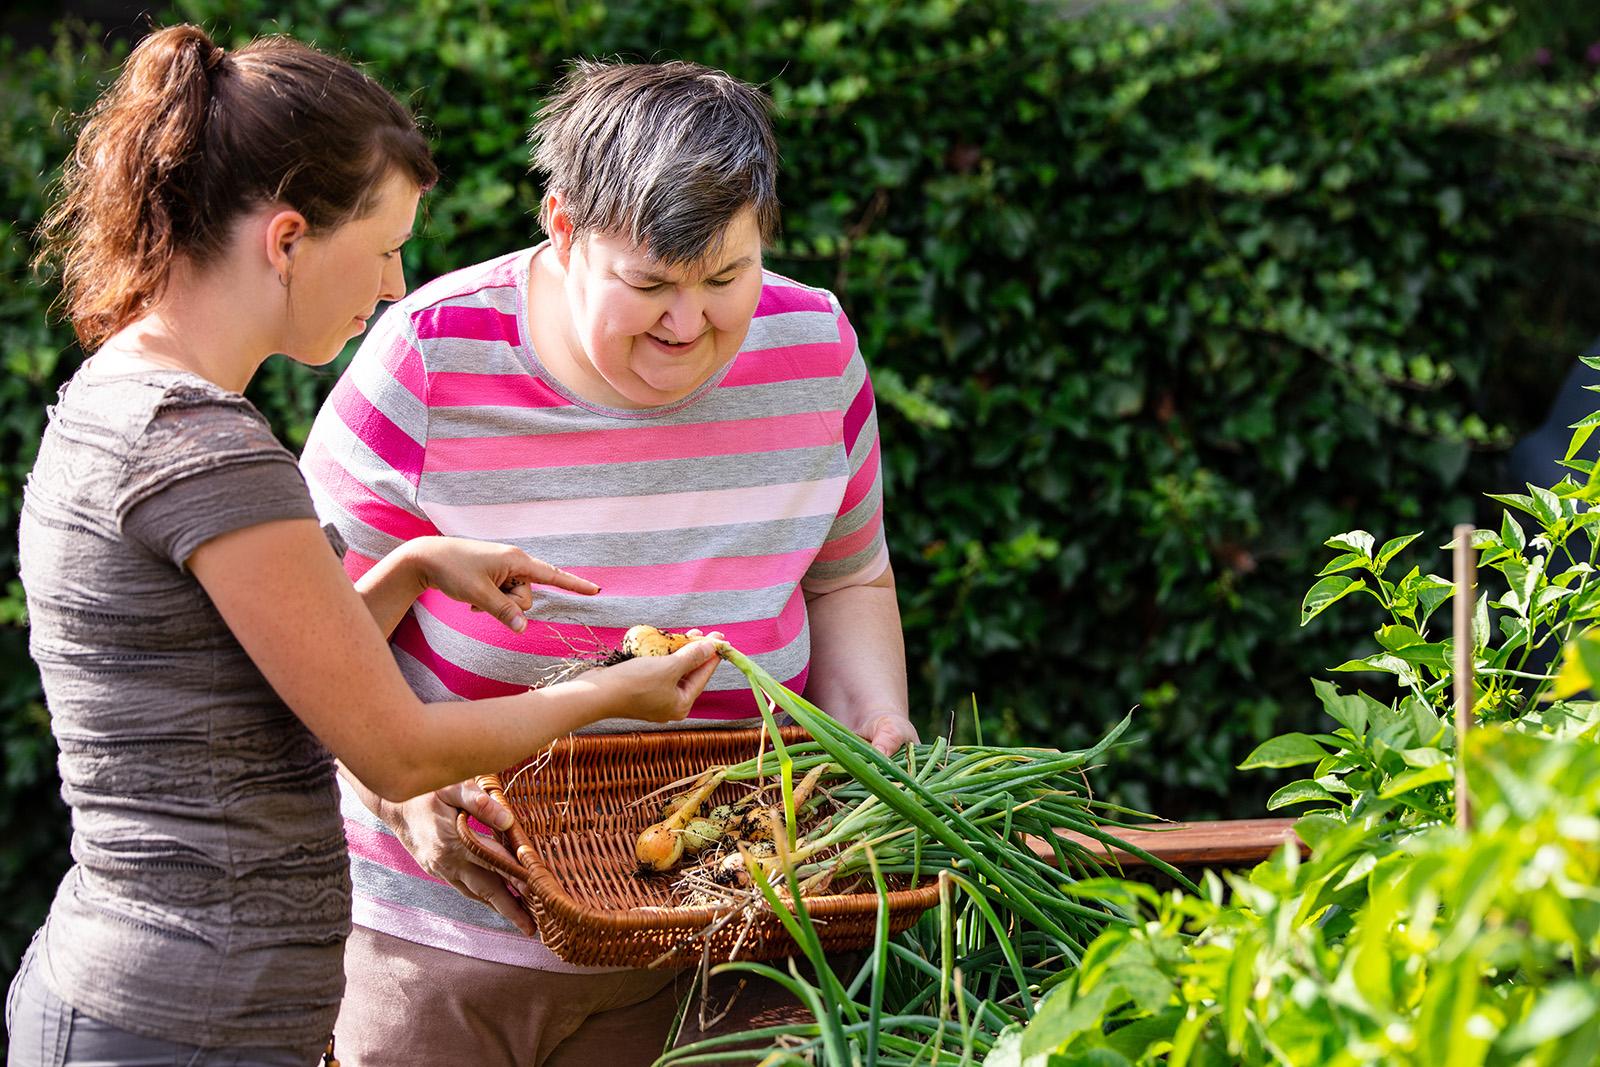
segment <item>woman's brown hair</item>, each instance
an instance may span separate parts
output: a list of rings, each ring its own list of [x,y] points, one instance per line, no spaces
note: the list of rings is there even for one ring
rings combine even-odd
[[[222,249],[237,218],[260,204],[283,202],[303,214],[314,233],[363,216],[385,176],[397,171],[427,190],[439,177],[426,141],[406,107],[353,65],[285,37],[263,37],[231,53],[217,46],[198,26],[182,25],[152,32],[135,47],[114,83],[91,110],[61,177],[59,198],[43,221],[40,262],[60,264],[63,306],[81,343],[90,351],[145,312],[163,293],[176,255],[202,265]]]

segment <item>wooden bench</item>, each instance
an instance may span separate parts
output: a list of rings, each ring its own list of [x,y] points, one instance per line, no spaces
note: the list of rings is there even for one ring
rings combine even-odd
[[[1265,859],[1283,843],[1293,840],[1293,818],[1264,818],[1239,820],[1164,823],[1150,830],[1110,830],[1114,836],[1176,867],[1233,867],[1253,865]],[[1099,855],[1126,865],[1143,865],[1142,858],[1076,833],[1062,831],[1061,836]],[[1053,863],[1056,856],[1046,841],[1033,839],[1029,842],[1036,854]]]

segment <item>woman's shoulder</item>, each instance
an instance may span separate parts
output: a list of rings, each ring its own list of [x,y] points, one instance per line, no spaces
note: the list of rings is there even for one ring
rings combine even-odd
[[[97,425],[102,431],[124,439],[131,448],[151,434],[214,424],[269,428],[264,417],[247,398],[187,371],[154,368],[99,375],[85,368],[64,384],[57,404],[51,410],[52,420],[80,426]]]
[[[763,271],[763,286],[741,354],[747,372],[756,364],[789,367],[795,378],[810,379],[837,377],[844,374],[856,352],[856,336],[836,297],[829,290],[808,285],[769,271]]]
[[[80,373],[68,384],[52,419],[78,429],[92,424],[123,442],[122,466],[127,479],[148,491],[151,485],[213,466],[223,466],[240,460],[277,459],[294,463],[293,454],[277,439],[269,422],[248,398],[187,371],[152,369],[100,376]]]
[[[755,315],[759,317],[776,314],[815,313],[835,317],[842,314],[840,303],[832,292],[824,288],[809,285],[769,270],[764,270],[762,289]]]

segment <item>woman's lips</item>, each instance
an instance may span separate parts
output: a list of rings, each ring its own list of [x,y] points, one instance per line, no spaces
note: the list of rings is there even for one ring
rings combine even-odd
[[[649,334],[643,335],[663,352],[675,356],[680,356],[691,351],[696,348],[706,335],[702,335],[689,342],[679,343],[670,342]]]

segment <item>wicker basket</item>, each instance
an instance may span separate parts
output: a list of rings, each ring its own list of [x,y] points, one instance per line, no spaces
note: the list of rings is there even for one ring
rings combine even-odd
[[[467,847],[507,876],[524,882],[532,891],[523,899],[546,945],[567,962],[588,966],[683,966],[708,956],[713,963],[734,959],[769,960],[794,954],[798,950],[776,916],[768,911],[728,918],[737,909],[673,906],[667,878],[636,878],[633,848],[638,834],[657,818],[658,808],[635,801],[667,784],[697,775],[709,766],[741,762],[756,755],[763,734],[759,728],[579,736],[557,741],[536,769],[479,777],[486,791],[510,807],[516,822],[498,836],[519,862],[513,865],[483,849],[461,813],[457,826]],[[873,942],[878,896],[870,892],[806,897],[806,906],[827,951],[858,949]],[[890,930],[901,932],[938,899],[937,882],[926,879],[919,886],[890,888]],[[739,787],[725,784],[711,799],[712,805],[736,799]],[[805,739],[803,730],[784,728],[785,741]]]

